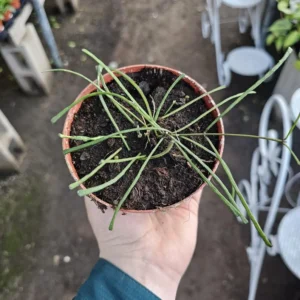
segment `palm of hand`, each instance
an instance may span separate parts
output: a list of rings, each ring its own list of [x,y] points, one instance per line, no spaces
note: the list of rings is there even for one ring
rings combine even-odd
[[[178,284],[190,261],[196,244],[196,239],[198,219],[198,207],[201,192],[197,192],[183,201],[178,207],[152,213],[133,213],[125,215],[119,215],[116,220],[113,232],[108,230],[109,223],[113,214],[113,209],[107,209],[103,214],[89,198],[85,199],[88,217],[97,240],[100,250],[100,256],[114,264],[141,283],[147,286],[148,276],[159,276],[163,274],[166,280],[171,279]]]

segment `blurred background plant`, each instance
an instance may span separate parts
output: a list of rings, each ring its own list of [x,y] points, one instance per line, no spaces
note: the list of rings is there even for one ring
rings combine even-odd
[[[269,28],[269,34],[266,40],[267,45],[271,45],[274,44],[277,51],[280,52],[285,50],[289,47],[294,47],[298,54],[298,58],[295,63],[295,67],[300,70],[300,0],[277,0],[277,8],[280,13],[280,19],[275,21]]]

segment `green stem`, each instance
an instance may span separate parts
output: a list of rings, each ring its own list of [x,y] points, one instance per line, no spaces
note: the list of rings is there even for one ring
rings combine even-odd
[[[223,160],[219,154],[219,153],[212,143],[209,138],[206,138],[212,148],[217,156],[222,165],[224,169],[228,171],[227,173],[228,177],[238,196],[242,204],[246,211],[254,226],[263,240],[267,246],[272,247],[271,243],[266,236],[258,222],[252,213],[247,203],[247,202],[240,191],[230,171],[227,165],[223,163]]]
[[[164,119],[176,113],[177,113],[182,110],[193,104],[206,96],[207,96],[213,93],[226,88],[226,86],[222,86],[207,92],[205,92],[205,93],[190,101],[184,105],[175,110],[170,113],[167,114],[160,118],[163,119]]]
[[[108,95],[107,97],[109,98],[122,115],[133,125],[135,125],[135,123],[130,117],[119,102],[114,99],[114,97]],[[102,75],[102,73],[100,78],[102,86],[106,92],[110,92],[110,91],[107,86]]]
[[[152,113],[147,99],[140,87],[139,87],[133,79],[126,74],[122,72],[119,70],[115,70],[116,73],[119,74],[125,78],[138,92],[143,100],[146,107],[147,111],[150,117],[152,114]]]
[[[105,101],[103,96],[101,95],[99,95],[99,98],[102,105],[107,115],[114,127],[116,131],[116,133],[119,133],[120,131],[119,127],[116,122],[111,113]],[[123,135],[121,133],[120,136],[122,140],[123,144],[124,144],[128,151],[130,151],[130,148]],[[100,78],[102,70],[101,68],[98,68],[98,75],[97,73],[98,84],[100,87]],[[99,87],[99,92],[102,91]]]
[[[251,92],[257,88],[260,85],[268,78],[286,61],[289,56],[289,55],[294,51],[290,48],[289,47],[285,54],[273,68],[267,72],[264,76],[248,89],[244,92],[242,96],[241,96],[233,103],[222,113],[206,128],[206,133],[210,129],[222,118],[229,112],[239,103]]]
[[[138,181],[142,173],[146,167],[149,161],[156,151],[163,140],[163,138],[162,138],[153,149],[145,161],[142,165],[137,175],[129,187],[124,194],[122,198],[118,204],[115,210],[111,221],[109,226],[109,230],[113,230],[115,219],[120,209],[127,198]]]
[[[185,74],[181,74],[173,83],[169,88],[168,91],[167,91],[159,105],[155,114],[154,120],[157,121],[158,118],[161,110],[166,100],[170,93],[180,80],[184,78],[185,76]]]
[[[229,97],[205,112],[188,124],[176,131],[176,132],[180,132],[188,128],[194,124],[198,122],[207,115],[213,111],[217,108],[236,98],[242,95],[242,93]],[[255,92],[251,92],[252,95]]]
[[[101,160],[100,164],[91,172],[83,177],[77,181],[69,185],[69,189],[72,190],[77,187],[84,182],[90,178],[97,173],[100,169],[104,167],[108,161],[118,154],[122,149],[123,148],[120,148],[112,154],[106,159],[105,160]]]
[[[122,178],[137,159],[138,158],[135,158],[115,177],[107,182],[104,183],[95,187],[90,188],[82,190],[80,190],[77,192],[80,197],[88,195],[93,193],[98,192],[115,183]]]
[[[176,100],[174,100],[166,111],[164,116],[162,118],[169,113],[169,112],[173,107],[176,103]]]
[[[226,199],[214,185],[201,171],[193,162],[186,153],[176,141],[175,144],[180,151],[193,168],[199,175],[204,182],[211,188],[213,192],[215,192],[224,203],[226,206],[230,208],[230,209],[234,214],[235,215],[242,216],[241,212],[229,201]]]
[[[285,140],[287,140],[290,135],[293,131],[297,125],[300,119],[300,114],[299,112],[298,116],[294,122],[292,126],[284,139]]]
[[[67,154],[73,152],[95,145],[108,139],[113,138],[121,133],[121,134],[133,132],[137,132],[139,130],[147,131],[148,130],[157,130],[157,128],[153,127],[142,127],[137,130],[136,128],[126,129],[128,130],[123,130],[118,133],[113,133],[109,135],[105,136],[100,136],[98,140],[96,136],[94,139],[96,139],[81,145],[70,148],[63,151],[64,154]],[[72,139],[72,136],[68,137],[61,135],[62,138],[67,138]]]
[[[271,138],[260,136],[246,134],[242,134],[224,133],[209,133],[206,132],[202,133],[190,133],[178,134],[179,137],[186,136],[223,136],[238,137],[251,138],[258,139],[262,139],[270,141],[273,141],[281,143],[283,142],[283,140],[274,138]]]
[[[85,49],[82,50],[82,51],[89,56],[98,63],[101,67],[105,69],[119,86],[123,91],[129,98],[132,101],[129,101],[133,106],[135,108],[137,112],[144,116],[144,118],[154,125],[153,120],[151,115],[149,116],[145,111],[138,103],[134,98],[128,91],[122,83],[114,73],[114,72],[111,71],[109,67],[105,65],[102,61],[89,51]]]

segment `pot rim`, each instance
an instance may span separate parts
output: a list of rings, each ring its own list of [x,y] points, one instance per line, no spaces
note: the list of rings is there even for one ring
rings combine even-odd
[[[150,64],[139,64],[137,65],[132,65],[119,68],[119,70],[127,74],[140,72],[143,68],[158,69],[162,69],[170,72],[179,77],[182,72],[175,69],[158,65]],[[72,123],[75,115],[79,110],[83,102],[81,102],[70,109],[66,117],[63,129],[63,135],[70,135]],[[195,91],[202,94],[206,93],[206,91],[200,84],[190,77],[186,75],[182,80],[189,84]],[[66,163],[71,174],[75,181],[79,181],[79,177],[72,161],[71,152],[65,155]],[[96,90],[96,88],[93,84],[89,84],[86,88],[82,90],[75,100],[76,100]],[[162,208],[158,208],[149,210],[132,210],[121,208],[120,210],[127,213],[145,213],[154,212],[159,210]],[[207,108],[209,109],[216,105],[210,95],[206,95],[203,99]],[[90,194],[89,197],[99,203],[108,207],[114,208],[114,206],[102,200],[93,194]],[[223,154],[225,139],[224,135],[219,135],[219,153],[222,157]],[[63,151],[70,148],[69,139],[63,137],[62,142]],[[224,128],[222,118],[217,123],[218,133],[224,133]],[[106,73],[103,77],[105,82],[109,84],[113,79],[110,74]],[[197,192],[202,191],[206,184],[205,182],[200,185],[198,189],[185,199],[186,199],[192,196]],[[176,207],[185,200],[183,199],[180,201],[170,206],[162,207],[165,209]],[[211,112],[215,119],[221,114],[217,108]],[[219,165],[219,161],[217,159],[212,170],[215,173]],[[80,184],[81,189],[86,189],[85,185]],[[207,178],[210,180],[212,176],[211,175]],[[120,75],[114,74],[118,77]]]

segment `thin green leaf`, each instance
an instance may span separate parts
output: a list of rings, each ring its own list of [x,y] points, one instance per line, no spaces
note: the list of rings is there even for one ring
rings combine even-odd
[[[137,158],[136,158],[132,160],[131,161],[117,176],[110,180],[102,184],[95,187],[89,188],[88,189],[80,190],[77,192],[80,197],[88,195],[93,193],[98,192],[115,183],[123,177],[132,165],[135,161],[136,163]]]
[[[103,96],[101,95],[99,95],[99,98],[102,105],[109,119],[113,125],[116,131],[116,133],[119,133],[120,131],[119,127],[112,115],[105,101]],[[130,151],[130,148],[123,135],[121,133],[120,136],[122,140],[123,144],[124,144],[128,151]],[[98,72],[97,77],[99,87],[100,85],[100,78],[102,70],[102,68],[98,68]],[[99,90],[100,91],[101,91],[100,87]]]
[[[226,88],[226,86],[223,86],[216,88],[208,92],[205,92],[205,93],[190,101],[184,105],[173,111],[169,113],[164,115],[161,119],[164,119],[176,113],[177,113],[182,110],[187,108],[189,106],[208,95]]]
[[[210,124],[205,131],[207,132],[213,126],[222,118],[229,112],[239,103],[251,92],[257,88],[260,85],[268,78],[278,69],[280,68],[282,64],[286,61],[289,56],[289,55],[294,51],[290,48],[289,47],[285,54],[273,68],[267,72],[264,76],[248,89],[233,103]]]
[[[132,114],[129,110],[122,105],[116,100],[112,96],[108,95],[107,96],[112,102],[115,106],[120,112],[122,114],[123,114],[126,119],[133,125],[135,125],[135,123],[128,114],[128,110],[129,111],[131,115]],[[103,87],[106,92],[110,93],[110,91],[107,86],[102,75],[101,75],[100,79]],[[134,116],[137,118],[135,115]]]
[[[89,56],[94,60],[110,74],[110,75],[119,86],[129,98],[134,106],[133,106],[139,113],[143,115],[145,119],[146,119],[150,122],[154,122],[153,121],[152,117],[148,115],[129,92],[126,88],[114,73],[115,72],[112,72],[108,66],[107,66],[98,58],[92,53],[86,49],[83,49],[82,51]]]
[[[287,134],[284,139],[285,140],[289,139],[288,138],[292,133],[300,120],[300,113],[299,113],[297,118],[296,119],[293,123],[292,126]]]
[[[51,119],[51,121],[53,124],[55,123],[63,116],[73,107],[83,101],[89,98],[94,96],[98,96],[99,94],[99,92],[94,92],[96,93],[91,93],[82,97],[81,97],[77,99],[68,106],[61,111]]]
[[[288,149],[298,165],[300,165],[300,161],[298,157],[297,156],[289,146],[285,143],[282,144]]]
[[[77,187],[84,182],[96,174],[100,169],[104,167],[108,160],[112,159],[115,156],[123,149],[121,148],[120,148],[112,154],[106,159],[105,160],[101,160],[100,164],[91,172],[83,177],[79,180],[69,185],[69,189],[72,190]]]
[[[122,198],[118,204],[115,210],[111,221],[109,226],[109,230],[113,230],[115,219],[120,209],[133,189],[138,181],[142,173],[146,167],[149,161],[156,151],[163,140],[163,139],[164,138],[160,139],[156,146],[153,149],[145,161],[142,165],[137,175],[129,187],[124,194]]]
[[[218,183],[225,193],[233,206],[238,210],[238,208],[234,198],[233,199],[232,195],[224,184],[221,180],[209,167],[205,162],[188,148],[184,145],[181,142],[177,141],[180,145],[183,148],[191,155],[195,158],[202,167],[208,171],[208,172],[217,183]],[[211,151],[207,148],[196,142],[190,139],[184,138],[187,140],[188,140],[197,146],[201,148],[205,151],[210,153],[214,156],[216,157],[216,155]],[[244,223],[247,223],[247,221],[243,215],[242,217],[239,213],[237,216],[241,217]],[[220,159],[217,156],[218,160]]]
[[[115,138],[117,136],[121,133],[121,134],[133,132],[137,132],[139,130],[147,131],[148,130],[155,130],[158,128],[152,127],[144,127],[137,129],[138,128],[134,128],[121,131],[118,133],[113,133],[109,135],[104,136],[100,136],[99,138],[83,144],[78,146],[73,147],[65,150],[63,152],[65,155],[69,153],[81,150],[87,147],[90,147],[106,140],[111,138]],[[71,136],[70,139],[72,139]]]
[[[207,115],[213,111],[217,108],[225,104],[230,101],[239,97],[244,94],[242,93],[235,95],[227,98],[211,108],[202,114],[197,118],[192,121],[188,124],[176,131],[178,133],[188,128],[194,124],[198,122]],[[255,92],[252,92],[248,94],[255,94]]]
[[[119,70],[115,70],[116,73],[119,74],[125,78],[138,92],[143,100],[147,110],[148,114],[151,116],[152,114],[148,101],[145,95],[142,90],[139,86],[131,77]]]
[[[155,115],[154,120],[156,121],[158,118],[161,110],[165,102],[171,91],[172,91],[179,81],[185,77],[185,74],[181,74],[180,76],[176,78],[176,79],[169,88],[165,95],[164,96],[157,109]]]
[[[206,138],[209,143],[211,147],[214,151],[219,160],[223,167],[228,177],[238,196],[250,219],[261,237],[267,246],[272,247],[271,243],[266,236],[258,222],[252,213],[245,199],[237,185],[233,177],[229,168],[220,155],[218,151],[210,140],[209,138]]]
[[[185,158],[190,164],[193,168],[199,175],[204,182],[211,188],[213,192],[215,192],[229,209],[236,215],[240,216],[241,214],[239,210],[229,201],[223,196],[210,180],[208,180],[204,174],[201,171],[193,162],[186,153],[178,144],[179,143],[175,143],[176,146],[181,152]]]
[[[89,98],[89,97],[102,95],[109,96],[113,96],[121,99],[130,105],[133,106],[133,104],[126,98],[121,95],[114,93],[103,92],[105,91],[101,92],[94,92],[84,96],[78,99],[73,102],[68,106],[51,119],[51,122],[54,123],[70,110],[73,107],[79,103]]]
[[[87,77],[82,74],[71,70],[65,69],[53,69],[49,70],[42,71],[44,72],[63,72],[70,73],[74,75],[76,75],[84,79],[89,82],[89,83],[93,85],[98,89],[99,87],[95,82],[91,80]]]
[[[216,136],[220,136],[239,137],[247,138],[262,139],[281,143],[284,141],[280,139],[266,137],[262,136],[251,135],[247,134],[242,134],[224,133],[209,133],[203,132],[205,133],[188,133],[178,134],[178,136]]]
[[[69,139],[82,141],[86,142],[91,141],[100,140],[98,139],[105,137],[103,136],[92,137],[84,136],[71,136],[60,134],[58,134],[60,138],[65,138]],[[117,137],[115,138],[119,138],[121,137]]]

